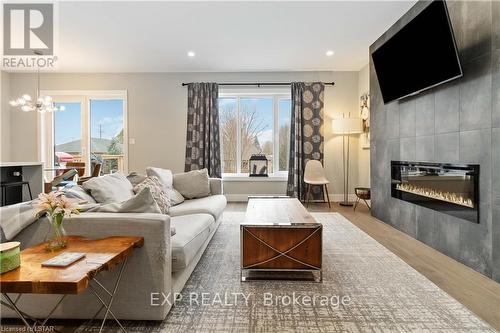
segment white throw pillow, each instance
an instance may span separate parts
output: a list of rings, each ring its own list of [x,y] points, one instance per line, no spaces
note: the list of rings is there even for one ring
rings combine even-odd
[[[167,214],[169,209],[171,205],[170,200],[166,194],[163,189],[163,185],[162,184],[157,177],[153,176],[148,176],[144,181],[134,187],[134,192],[137,193],[148,187],[154,199],[160,210],[162,214]]]
[[[146,170],[146,174],[149,176],[153,176],[157,177],[164,186],[164,190],[170,200],[172,207],[183,202],[184,198],[178,191],[174,189],[173,184],[173,176],[171,170],[154,167],[148,167]]]
[[[76,200],[79,204],[82,204],[87,203],[92,204],[96,203],[96,200],[86,191],[82,187],[82,186],[77,185],[75,186],[67,187],[63,188],[63,191],[66,197],[72,199]]]
[[[166,187],[172,188],[173,184],[173,176],[171,170],[155,167],[148,167],[147,166],[146,171],[147,176],[154,176],[158,178],[162,184]]]
[[[210,189],[209,178],[207,169],[203,169],[201,170],[195,170],[185,173],[175,174],[173,178],[173,184],[174,188],[182,194],[185,198],[189,199],[205,197],[210,195]]]
[[[105,212],[112,213],[155,213],[160,214],[162,213],[155,200],[153,196],[149,187],[145,187],[134,196],[125,201],[106,204],[99,206],[87,211]]]
[[[117,203],[125,201],[133,197],[134,193],[132,185],[128,179],[121,173],[115,173],[106,175],[99,177],[95,177],[88,180],[83,183],[82,186],[87,192],[88,190],[97,203]]]

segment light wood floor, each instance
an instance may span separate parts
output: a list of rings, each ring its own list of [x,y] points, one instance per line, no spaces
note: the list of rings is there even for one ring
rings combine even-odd
[[[308,209],[311,212],[339,212],[351,222],[399,257],[442,289],[500,332],[500,284],[488,278],[417,240],[371,216],[369,211],[364,205],[360,204],[354,213],[352,207],[343,207],[333,203],[330,210],[327,204],[311,204]],[[229,203],[226,211],[245,211],[247,203]]]

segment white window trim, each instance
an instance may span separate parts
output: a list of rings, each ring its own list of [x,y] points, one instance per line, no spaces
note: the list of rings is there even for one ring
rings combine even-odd
[[[225,181],[285,181],[288,177],[288,171],[274,171],[267,177],[260,178],[256,177],[248,177],[248,173],[241,173],[241,156],[240,113],[240,98],[273,98],[273,168],[279,167],[279,111],[280,113],[279,105],[280,99],[291,99],[291,93],[289,89],[283,88],[235,88],[231,89],[223,89],[219,94],[219,99],[228,98],[236,99],[237,105],[237,115],[238,119],[237,124],[237,152],[236,161],[237,173],[224,173],[222,176]]]
[[[123,144],[124,154],[124,172],[128,173],[129,160],[128,137],[128,90],[40,90],[40,97],[50,96],[57,100],[80,100],[82,107],[81,111],[83,119],[82,124],[82,136],[86,133],[90,122],[89,112],[90,110],[90,100],[123,99],[124,145]],[[54,135],[53,128],[53,113],[38,113],[37,121],[38,123],[38,158],[45,163],[45,167],[54,165],[53,154],[46,151],[48,147],[53,146]],[[85,141],[82,148],[87,149],[83,152],[86,156],[90,146],[90,134],[87,138],[82,137]],[[87,170],[86,173],[89,174],[91,170]],[[49,138],[46,133],[51,133]],[[88,153],[88,159],[90,158]]]

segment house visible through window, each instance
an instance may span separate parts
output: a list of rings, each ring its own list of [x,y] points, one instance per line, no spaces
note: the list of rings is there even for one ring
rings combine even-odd
[[[265,154],[268,160],[269,174],[285,176],[288,169],[291,104],[290,93],[261,93],[258,89],[254,92],[221,93],[219,99],[219,106],[222,170],[224,174],[249,174],[249,160],[252,154]]]
[[[89,175],[96,164],[101,164],[101,172],[105,174],[126,171],[126,129],[125,125],[126,113],[125,93],[104,93],[65,95],[53,95],[56,105],[65,105],[65,110],[43,115],[42,120],[42,155],[46,164],[56,167],[63,166],[69,163],[85,163],[85,174]]]

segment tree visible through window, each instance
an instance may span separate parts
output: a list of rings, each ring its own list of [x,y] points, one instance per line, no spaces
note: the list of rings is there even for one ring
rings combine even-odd
[[[237,99],[229,98],[227,99],[219,99],[219,112],[220,124],[221,144],[222,170],[226,173],[237,173],[237,138],[238,124],[237,103]]]
[[[279,171],[288,171],[289,156],[290,138],[291,114],[291,99],[280,99],[279,108],[279,133],[278,137],[279,151]]]
[[[91,163],[102,163],[102,173],[106,174],[124,170],[123,169],[124,152],[123,145],[124,141],[123,134],[124,125],[123,104],[123,100],[119,99],[90,99],[90,130],[91,136],[90,141],[91,147]]]
[[[265,154],[269,162],[269,173],[286,172],[288,168],[288,154],[290,126],[291,105],[289,96],[276,94],[256,97],[249,97],[237,95],[219,98],[219,107],[222,160],[222,167],[223,173],[249,173],[249,159],[252,154]]]

